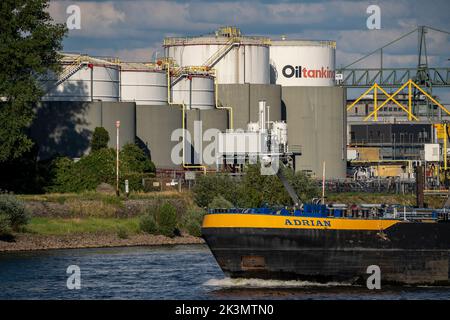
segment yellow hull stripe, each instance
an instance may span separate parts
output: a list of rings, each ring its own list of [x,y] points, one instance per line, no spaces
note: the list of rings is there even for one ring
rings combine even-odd
[[[207,214],[204,218],[202,228],[275,228],[298,229],[322,229],[345,230],[384,230],[401,221],[398,220],[373,219],[375,220],[344,218],[318,218],[312,217],[290,216],[265,215],[259,214],[236,214]]]

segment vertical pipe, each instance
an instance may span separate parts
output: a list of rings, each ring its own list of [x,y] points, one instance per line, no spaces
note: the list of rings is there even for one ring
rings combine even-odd
[[[214,91],[215,103],[215,107],[218,108],[218,81],[217,76],[218,78],[218,72],[216,68],[214,71],[214,87],[215,93]]]
[[[412,90],[411,90],[412,88],[410,80],[408,84],[408,112],[409,110],[408,116],[408,120],[411,121],[412,121]]]
[[[259,101],[259,120],[260,130],[261,132],[265,132],[265,107],[266,103],[263,99],[262,101]]]
[[[94,91],[93,86],[94,88],[93,83],[93,73],[94,69],[93,71],[94,68],[92,64],[91,71],[91,81],[90,85],[91,87],[91,101],[92,103],[94,99],[93,98],[93,89]]]
[[[444,138],[443,136],[444,143],[443,154],[444,166],[444,170],[447,170],[447,138],[447,125],[446,123],[443,125],[444,129]]]
[[[116,195],[119,196],[119,133],[120,121],[116,121]]]
[[[189,78],[188,76],[189,84],[189,108],[192,109],[192,79],[194,78]]]
[[[377,121],[378,119],[377,102],[377,87],[375,84],[374,89],[374,108],[375,112],[374,117],[374,121]]]
[[[420,165],[416,167],[416,206],[420,208],[424,208],[424,169],[422,165]]]
[[[325,204],[325,199],[324,201],[325,195],[325,183],[326,167],[326,163],[327,162],[323,161],[323,168],[322,185],[322,204]]]
[[[119,96],[118,101],[122,101],[122,88],[121,84],[122,80],[122,67],[123,66],[119,65],[116,67],[118,68],[119,76],[119,84],[118,82],[119,90]]]
[[[170,73],[170,64],[169,61],[166,65],[167,69],[167,89],[168,103],[169,105],[172,104],[171,97],[171,93],[170,88],[171,84]]]

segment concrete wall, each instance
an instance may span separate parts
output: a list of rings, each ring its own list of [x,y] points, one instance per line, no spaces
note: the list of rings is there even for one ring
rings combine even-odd
[[[182,159],[181,139],[182,135],[181,131],[174,137],[176,141],[171,141],[171,136],[174,131],[178,129],[182,129],[182,110],[180,105],[148,106],[137,106],[137,133],[138,139],[148,150],[152,160],[158,168],[179,168],[181,164],[174,162],[171,156],[173,150]],[[204,135],[208,129],[213,128],[223,131],[227,128],[228,116],[226,110],[210,109],[212,110],[186,110],[185,118],[185,126],[188,132],[191,136],[191,144],[187,143],[185,153],[185,163],[199,163],[204,150],[210,145],[211,141],[203,141]],[[195,133],[194,126],[194,121],[201,121],[202,126]],[[176,137],[180,138],[177,141]],[[197,139],[196,143],[193,142]]]
[[[136,107],[135,103],[123,103],[101,102],[103,103],[96,102],[97,106],[99,103],[102,116],[102,121],[101,126],[105,128],[109,133],[110,136],[109,147],[116,148],[116,121],[120,120],[119,141],[120,148],[127,143],[131,142],[134,143],[136,136]]]
[[[137,123],[137,135],[139,142],[147,148],[152,160],[157,167],[168,168],[179,167],[171,160],[171,155],[172,149],[180,142],[176,141],[171,141],[171,136],[174,130],[181,128],[182,115],[182,111],[181,107],[173,105],[172,106],[166,105],[157,106],[149,105],[136,105]]]
[[[215,129],[221,132],[225,131],[228,127],[228,111],[223,109],[212,109],[210,110],[190,110],[186,111],[186,127],[191,135],[191,145],[186,148],[190,148],[190,154],[186,152],[186,162],[198,164],[200,163],[207,164],[211,167],[215,167],[215,161],[211,163],[212,159],[215,159],[215,138],[209,136],[214,132],[208,132],[209,129]],[[197,130],[195,130],[194,125],[195,121],[200,121],[197,125]]]
[[[135,141],[136,123],[136,109],[134,103],[105,102],[88,102],[60,101],[58,102],[43,102],[36,110],[36,117],[30,130],[31,136],[39,149],[38,159],[48,159],[58,155],[67,156],[73,158],[78,158],[88,153],[90,149],[90,141],[95,127],[105,127],[109,133],[110,139],[109,145],[115,147],[116,136],[115,123],[116,119],[121,121],[120,140],[120,146]]]
[[[297,165],[296,170],[306,170],[310,171],[318,177],[322,177],[322,162],[326,161],[326,174],[327,178],[343,178],[346,174],[346,138],[345,99],[345,89],[338,87],[282,87],[282,99],[286,112],[288,127],[288,137],[289,145],[301,145],[302,149],[302,156],[297,157],[296,162]]]
[[[251,84],[223,84],[218,86],[219,95],[218,98],[220,103],[224,106],[233,108],[233,117],[234,129],[240,128],[246,130],[248,121],[258,121],[258,102],[261,100],[265,100],[270,107],[270,120],[275,121],[282,120],[281,95],[281,86],[277,85]]]

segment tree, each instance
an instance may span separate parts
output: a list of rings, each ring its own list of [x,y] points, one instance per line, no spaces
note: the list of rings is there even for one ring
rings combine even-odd
[[[105,128],[101,127],[95,127],[91,142],[91,152],[99,150],[103,148],[107,148],[108,146],[109,139],[110,139],[108,131]]]
[[[127,172],[135,172],[150,173],[155,172],[155,166],[148,156],[145,153],[138,145],[132,143],[128,143],[123,146],[120,156],[122,166],[121,170],[125,170]]]
[[[79,161],[75,162],[68,158],[59,158],[53,161],[52,165],[53,169],[51,174],[52,180],[47,190],[51,192],[78,192],[88,190],[94,190],[101,183],[106,183],[114,185],[116,180],[116,151],[111,148],[101,148],[101,149],[93,151],[88,155],[82,157]],[[138,190],[142,189],[142,179],[155,171],[154,165],[141,149],[136,144],[126,144],[122,149],[120,153],[120,186],[124,186],[124,180],[129,180],[129,185],[131,190]]]
[[[62,24],[55,24],[47,11],[49,0],[2,0],[0,6],[0,125],[0,162],[15,159],[31,149],[33,143],[27,135],[26,130],[30,125],[34,117],[33,109],[44,93],[38,82],[38,78],[46,76],[50,71],[56,72],[60,71],[58,50],[62,50],[62,40],[68,29]]]
[[[266,204],[274,206],[278,206],[293,205],[292,201],[280,180],[276,175],[261,175],[259,163],[256,165],[247,165],[245,168],[245,176],[238,182],[232,181],[228,176],[211,175],[199,177],[193,189],[194,195],[194,200],[198,206],[203,207],[209,206],[211,208],[219,206],[211,202],[219,195],[236,207],[259,207]],[[291,169],[281,168],[302,201],[307,202],[320,194],[316,183],[301,172],[293,173]]]
[[[261,175],[259,165],[248,165],[245,170],[246,173],[241,186],[242,190],[242,196],[240,205],[244,206],[255,207],[266,204],[273,205],[293,205],[292,200],[279,179],[276,175]],[[280,168],[293,187],[297,194],[303,202],[309,202],[312,198],[316,197],[320,194],[317,186],[314,181],[307,177],[304,173],[300,172],[294,173],[291,169],[285,168]]]
[[[223,196],[227,200],[233,204],[237,204],[239,195],[238,185],[227,175],[202,175],[199,176],[193,189],[194,195],[194,200],[196,204],[200,207],[207,207],[213,200],[217,196]]]

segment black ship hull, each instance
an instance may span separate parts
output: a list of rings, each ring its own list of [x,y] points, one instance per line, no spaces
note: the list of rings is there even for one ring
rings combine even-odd
[[[220,266],[226,275],[233,277],[273,279],[293,279],[324,282],[364,283],[371,274],[367,267],[374,265],[380,267],[381,283],[443,285],[450,285],[450,223],[400,222],[381,230],[341,230],[337,229],[289,228],[214,227],[202,228],[203,236]]]

